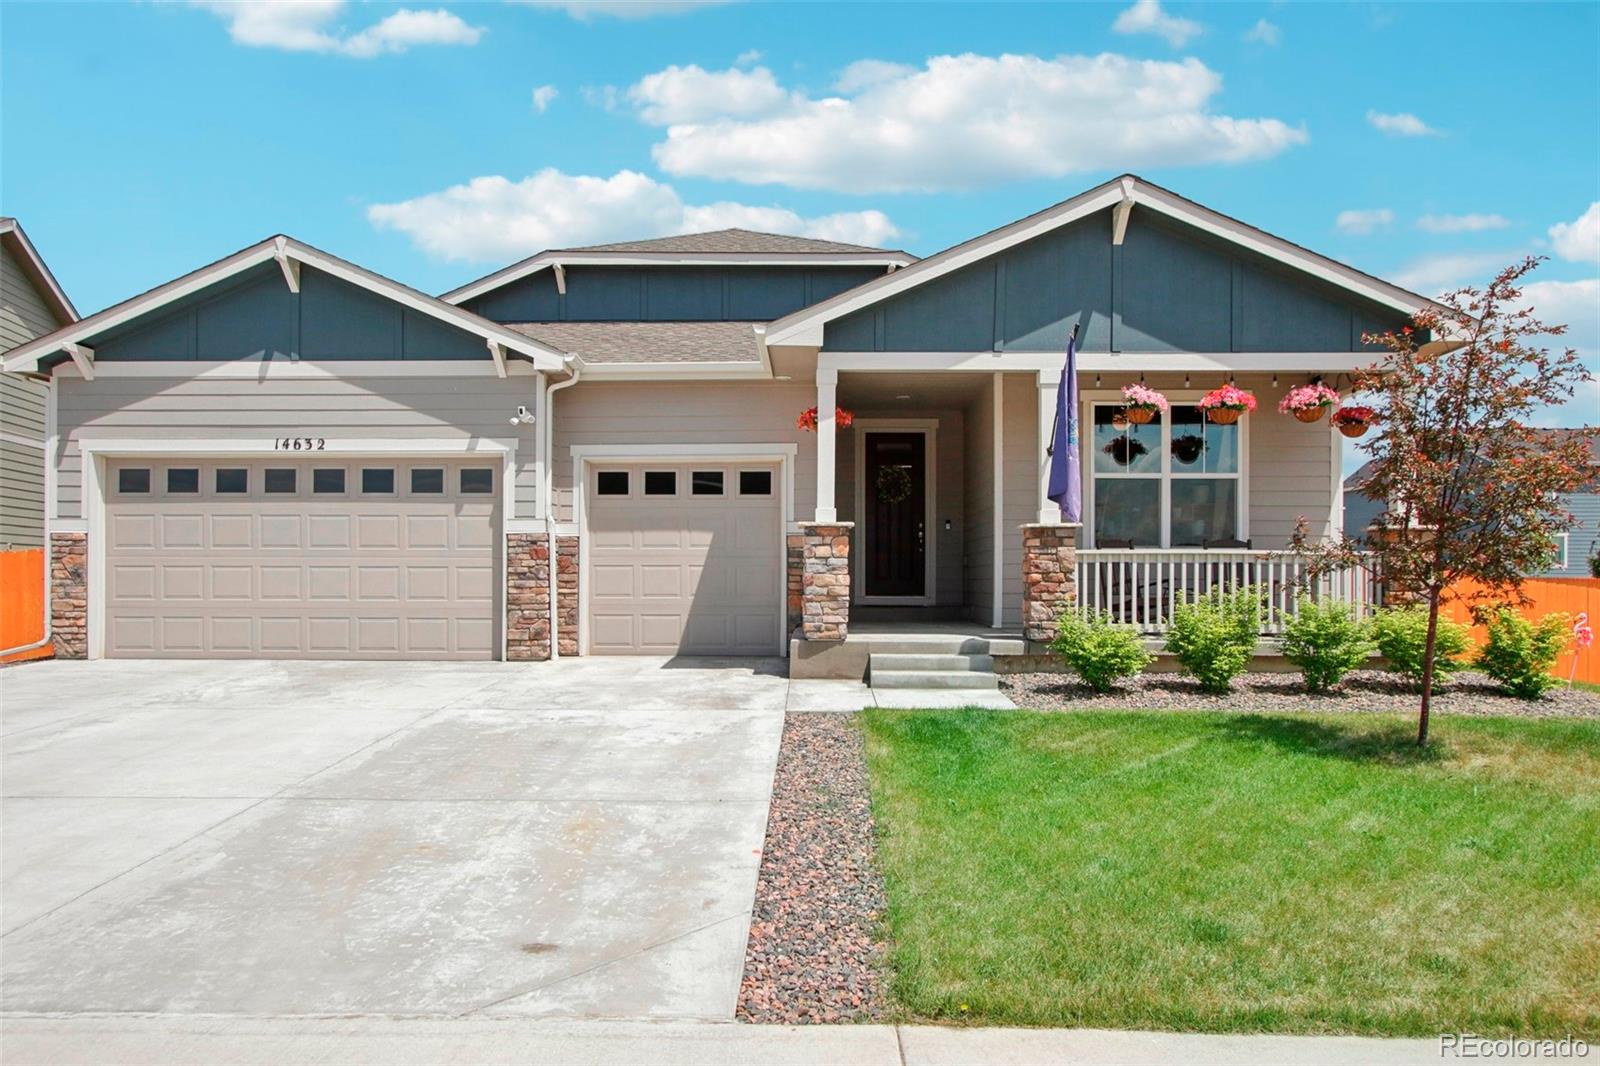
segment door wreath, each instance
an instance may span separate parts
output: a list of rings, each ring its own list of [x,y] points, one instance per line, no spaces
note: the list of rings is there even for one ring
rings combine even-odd
[[[880,500],[891,505],[900,503],[910,496],[914,488],[911,476],[903,466],[886,465],[879,468],[876,480],[877,495]]]

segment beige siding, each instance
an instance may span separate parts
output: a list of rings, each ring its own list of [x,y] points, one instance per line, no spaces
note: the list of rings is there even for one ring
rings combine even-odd
[[[795,491],[793,521],[811,521],[815,507],[815,435],[798,429],[795,422],[802,411],[816,403],[816,388],[807,384],[724,382],[642,383],[623,382],[583,382],[555,394],[555,498],[558,521],[574,521],[571,448],[583,445],[631,445],[658,450],[681,444],[796,444],[798,457],[793,471]]]
[[[964,472],[968,459],[965,450],[964,413],[958,409],[920,410],[909,416],[902,410],[877,410],[870,408],[856,408],[851,412],[859,420],[906,418],[937,421],[938,425],[932,439],[935,464],[935,606],[960,606],[964,601],[963,561],[966,526],[964,514],[966,492]],[[839,432],[837,443],[836,495],[839,518],[843,521],[856,521],[856,454],[857,430]]]
[[[517,518],[531,515],[536,493],[533,427],[508,424],[518,402],[533,408],[536,378],[528,376],[353,378],[331,379],[182,379],[103,376],[92,382],[58,375],[59,508],[62,518],[83,518],[81,441],[94,438],[146,438],[168,444],[187,440],[267,442],[278,436],[323,436],[331,442],[356,438],[392,440],[427,438],[454,440],[480,439],[515,448]]]
[[[994,559],[995,544],[994,527],[994,378],[986,377],[979,389],[966,421],[964,481],[965,517],[965,558],[964,595],[968,618],[986,625],[993,621]]]
[[[1005,455],[1002,530],[1005,538],[1002,573],[1004,577],[1003,625],[1020,626],[1022,611],[1022,525],[1036,521],[1038,513],[1038,483],[1043,456],[1038,437],[1038,380],[1034,374],[1006,374],[1004,386],[1005,423],[1003,445]]]
[[[47,392],[43,384],[16,374],[0,374],[0,546],[38,546],[43,538],[44,480],[43,449]],[[0,351],[10,349],[57,328],[59,324],[21,269],[9,248],[0,248]]]
[[[1333,534],[1335,521],[1335,477],[1341,462],[1339,445],[1343,439],[1325,418],[1317,423],[1305,424],[1277,411],[1277,405],[1288,388],[1303,382],[1305,378],[1281,376],[1279,386],[1274,389],[1269,375],[1258,378],[1240,377],[1239,383],[1255,390],[1260,405],[1250,419],[1249,517],[1253,547],[1275,551],[1286,547],[1299,515],[1307,516],[1310,536],[1320,538]]]

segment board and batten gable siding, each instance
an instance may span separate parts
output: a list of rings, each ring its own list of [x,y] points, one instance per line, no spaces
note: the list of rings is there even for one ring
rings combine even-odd
[[[572,266],[565,268],[566,294],[559,293],[552,269],[539,270],[461,304],[466,309],[498,322],[608,321],[769,321],[829,298],[883,274],[882,266],[696,267],[663,265],[646,267]]]
[[[484,339],[304,264],[301,269],[299,294],[290,290],[277,263],[267,262],[87,340],[99,363],[127,361],[223,361],[237,359],[381,360],[490,360]]]
[[[18,374],[0,373],[0,547],[35,547],[43,544],[45,483],[43,462],[47,399],[47,386]],[[8,350],[50,332],[62,325],[22,270],[9,247],[0,247],[0,351]]]
[[[824,351],[1063,351],[1072,325],[1080,325],[1079,350],[1102,352],[1340,352],[1379,349],[1362,343],[1361,334],[1403,326],[1399,313],[1360,301],[1324,283],[1172,220],[1134,208],[1122,246],[1112,246],[1109,208],[825,324]]]
[[[147,438],[165,445],[175,441],[214,440],[221,451],[232,441],[255,444],[286,436],[326,437],[332,444],[342,439],[379,439],[398,442],[410,439],[482,440],[514,448],[516,516],[530,516],[537,496],[533,426],[511,427],[508,419],[518,403],[534,407],[537,377],[518,375],[504,380],[492,375],[460,377],[207,378],[99,377],[92,382],[58,370],[58,505],[61,518],[82,519],[82,443],[88,440]],[[308,459],[304,453],[284,452],[285,463]]]
[[[576,446],[637,446],[645,451],[668,452],[676,445],[724,444],[797,445],[792,473],[795,497],[791,521],[811,521],[816,507],[816,436],[796,427],[799,414],[816,403],[817,389],[811,384],[700,381],[696,382],[583,382],[555,394],[554,505],[557,520],[564,523],[575,521],[572,448]]]

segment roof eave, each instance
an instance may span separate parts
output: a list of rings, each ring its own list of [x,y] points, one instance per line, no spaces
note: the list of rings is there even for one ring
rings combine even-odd
[[[82,317],[16,218],[6,218],[0,221],[0,238],[7,238],[14,244],[24,270],[37,291],[43,296],[59,323],[66,325],[77,321]]]

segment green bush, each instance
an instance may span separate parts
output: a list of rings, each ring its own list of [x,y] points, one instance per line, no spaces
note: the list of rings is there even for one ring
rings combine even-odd
[[[1207,692],[1221,693],[1230,690],[1232,679],[1245,671],[1257,642],[1261,618],[1261,594],[1257,586],[1247,586],[1231,592],[1214,590],[1193,603],[1181,603],[1176,606],[1166,642],[1166,650],[1175,654],[1184,672],[1194,675]]]
[[[1303,596],[1297,606],[1297,613],[1286,625],[1283,642],[1284,657],[1300,668],[1308,691],[1325,691],[1337,685],[1347,673],[1363,666],[1375,647],[1368,633],[1368,626],[1357,618],[1350,605],[1340,601],[1315,602]]]
[[[1390,671],[1402,674],[1418,681],[1422,679],[1428,623],[1428,609],[1424,604],[1385,608],[1377,612],[1371,624],[1372,636]],[[1466,666],[1463,657],[1471,647],[1470,628],[1440,616],[1437,627],[1435,673],[1443,677]]]
[[[1476,657],[1476,664],[1510,694],[1525,699],[1535,699],[1560,682],[1550,671],[1572,638],[1569,617],[1563,614],[1546,615],[1537,622],[1530,622],[1515,608],[1503,605],[1484,613],[1483,620],[1487,630],[1487,640]]]
[[[1115,624],[1103,613],[1083,617],[1070,609],[1058,619],[1058,635],[1050,646],[1090,688],[1097,692],[1108,692],[1119,679],[1138,675],[1154,659],[1146,650],[1135,627]]]

